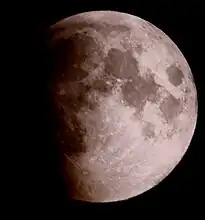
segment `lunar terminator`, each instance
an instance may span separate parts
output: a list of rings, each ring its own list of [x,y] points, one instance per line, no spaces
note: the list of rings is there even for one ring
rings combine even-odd
[[[93,202],[106,202],[124,200],[139,195],[152,188],[169,174],[183,157],[192,139],[197,119],[197,94],[191,70],[186,60],[178,48],[170,38],[155,26],[138,17],[124,13],[109,11],[94,11],[75,15],[58,22],[50,28],[49,33],[48,47],[52,56],[52,76],[49,82],[58,125],[57,131],[58,143],[65,160],[64,169],[70,197],[75,199]]]

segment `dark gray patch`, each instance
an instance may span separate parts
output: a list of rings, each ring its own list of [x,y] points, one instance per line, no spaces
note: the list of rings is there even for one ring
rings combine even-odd
[[[156,98],[156,93],[160,86],[156,83],[152,75],[150,73],[150,75],[147,79],[143,79],[139,74],[139,70],[138,63],[136,60],[129,51],[123,52],[122,52],[117,49],[113,48],[108,52],[108,56],[105,60],[105,71],[110,74],[118,78],[125,79],[129,79],[129,81],[123,86],[122,87],[122,92],[124,99],[126,103],[127,104],[136,108],[137,112],[141,112],[147,100],[155,102],[157,97]]]
[[[136,113],[141,113],[147,100],[155,103],[157,101],[158,97],[156,94],[160,86],[157,84],[156,83],[154,79],[150,74],[150,77],[148,79],[144,79],[137,74],[131,78],[132,80],[133,81],[129,81],[122,87],[122,91],[124,99],[129,106],[132,106],[136,108]]]
[[[155,125],[151,123],[149,123],[147,122],[145,126],[143,128],[143,136],[146,138],[144,139],[154,138],[155,136]]]
[[[115,76],[116,77],[123,79],[126,79],[133,76],[134,75],[139,71],[138,64],[138,63],[129,51],[123,52],[117,49],[113,48],[108,52],[108,54],[104,61],[105,65],[105,71]]]
[[[181,109],[180,100],[175,98],[174,96],[170,94],[167,98],[166,97],[160,105],[160,109],[163,115],[163,116],[167,123],[173,122],[172,121],[176,116],[178,116],[181,111]]]
[[[97,79],[92,85],[92,89],[99,91],[99,92],[105,94],[103,95],[107,95],[110,94],[113,88],[114,88],[115,82],[113,80],[109,79],[109,83],[106,83],[106,79]]]
[[[168,77],[169,81],[175,86],[177,86],[181,84],[182,82],[183,77],[184,77],[182,72],[179,68],[174,65],[169,66],[166,70],[168,75]]]
[[[77,112],[83,106],[87,104],[85,98],[87,93],[90,91],[91,87],[91,86],[84,85],[83,83],[74,83],[76,84],[65,85],[65,84],[62,86],[66,87],[66,93],[62,96],[63,95],[58,95],[57,99],[60,104],[61,105],[67,107],[72,112]]]
[[[92,86],[94,90],[97,90],[102,93],[107,93],[109,91],[109,87],[107,86],[105,81],[103,80],[96,80],[93,84],[93,86]]]

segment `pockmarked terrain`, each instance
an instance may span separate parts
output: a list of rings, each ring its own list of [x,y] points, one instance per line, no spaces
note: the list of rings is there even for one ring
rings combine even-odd
[[[65,157],[65,170],[70,191],[71,198],[94,202],[105,202],[123,200],[136,196],[150,189],[167,176],[179,162],[187,150],[193,135],[197,118],[197,94],[192,74],[188,64],[179,49],[169,37],[156,27],[143,19],[128,14],[110,11],[93,11],[72,16],[57,23],[48,30],[50,38],[47,43],[52,57],[52,76],[49,82],[58,124],[58,144]]]

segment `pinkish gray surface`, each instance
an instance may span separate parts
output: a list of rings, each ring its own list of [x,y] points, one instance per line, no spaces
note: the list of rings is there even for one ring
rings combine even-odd
[[[145,20],[123,13],[107,11],[89,12],[70,17],[59,22],[50,28],[51,39],[49,46],[53,55],[53,77],[51,81],[51,87],[59,124],[58,133],[59,146],[65,157],[65,169],[67,171],[68,183],[72,198],[94,202],[107,202],[127,199],[138,195],[150,189],[168,175],[182,158],[188,147],[194,132],[197,116],[197,95],[191,71],[183,55],[169,37],[157,28]]]

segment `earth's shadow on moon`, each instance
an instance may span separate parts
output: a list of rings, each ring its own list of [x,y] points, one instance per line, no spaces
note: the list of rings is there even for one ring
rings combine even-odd
[[[39,132],[42,133],[43,147],[38,151],[45,157],[42,166],[43,174],[41,190],[43,191],[42,196],[48,197],[46,199],[47,204],[46,204],[45,208],[48,206],[53,207],[53,209],[65,212],[68,208],[69,199],[67,195],[67,187],[64,180],[62,169],[63,165],[62,154],[58,146],[58,142],[56,133],[57,125],[57,121],[55,115],[54,103],[53,103],[50,91],[48,82],[51,76],[52,70],[51,72],[52,66],[50,63],[52,59],[44,41],[42,46],[43,50],[42,52],[43,56],[43,69],[38,73],[41,74],[39,78],[41,82],[40,83],[42,87],[40,99],[41,111],[41,127],[39,128]]]

